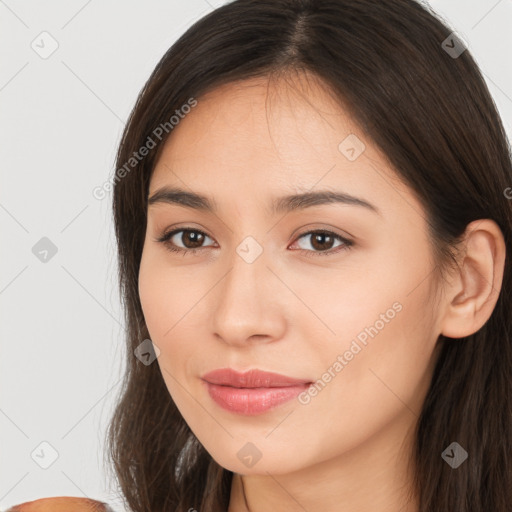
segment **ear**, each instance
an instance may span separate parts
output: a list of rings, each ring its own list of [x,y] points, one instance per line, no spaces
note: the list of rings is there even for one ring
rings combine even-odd
[[[459,267],[454,279],[447,289],[447,303],[441,325],[441,334],[451,338],[459,338],[471,335],[480,329],[491,316],[499,296],[503,279],[506,250],[503,235],[498,225],[492,219],[480,219],[472,222],[466,227]]]

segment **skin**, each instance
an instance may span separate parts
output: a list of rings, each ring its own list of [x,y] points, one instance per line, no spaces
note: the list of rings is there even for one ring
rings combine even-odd
[[[161,352],[157,360],[171,396],[194,434],[218,463],[234,473],[229,512],[281,510],[298,511],[416,512],[419,505],[411,487],[410,459],[412,436],[437,358],[436,343],[439,333],[458,338],[476,332],[488,319],[497,300],[503,273],[505,247],[500,229],[488,218],[470,223],[460,268],[444,281],[437,281],[424,210],[411,189],[401,182],[385,158],[320,83],[308,76],[269,84],[260,78],[223,86],[199,99],[198,104],[174,129],[156,165],[150,182],[149,196],[164,185],[173,185],[213,197],[219,209],[216,215],[173,204],[156,203],[148,208],[148,223],[139,276],[139,294],[151,339]],[[324,388],[305,405],[295,399],[258,416],[244,416],[221,409],[210,397],[200,377],[212,369],[228,367],[241,371],[256,368],[316,382],[347,351],[358,334],[374,323],[396,303],[402,308],[381,328]],[[276,196],[323,189],[348,192],[377,206],[380,215],[359,206],[340,204],[321,205],[285,214],[272,215],[267,205]],[[174,254],[156,239],[171,228],[199,229],[207,234],[198,253]],[[308,230],[329,230],[354,242],[351,248],[335,252],[342,243],[337,239],[318,248]],[[367,146],[355,161],[350,161],[337,147],[350,134],[355,134]],[[246,236],[252,236],[264,251],[250,264],[235,251]],[[236,454],[249,441],[262,453],[258,462],[249,468]],[[195,247],[182,231],[171,239],[178,248]]]
[[[107,510],[104,503],[91,499],[79,497],[66,497],[61,496],[57,497],[42,498],[29,502],[23,503],[9,509],[7,512],[106,512]]]

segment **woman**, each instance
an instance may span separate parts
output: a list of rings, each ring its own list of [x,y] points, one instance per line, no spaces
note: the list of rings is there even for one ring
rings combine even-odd
[[[512,504],[512,411],[511,265],[506,253],[512,239],[512,165],[505,131],[485,83],[464,42],[421,3],[398,0],[234,0],[197,21],[164,55],[140,94],[124,132],[117,156],[113,203],[119,262],[120,289],[126,309],[128,356],[125,384],[109,429],[109,454],[128,507],[134,511],[299,511],[506,512]]]

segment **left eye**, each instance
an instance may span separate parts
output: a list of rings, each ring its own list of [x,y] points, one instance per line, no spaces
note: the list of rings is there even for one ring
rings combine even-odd
[[[349,249],[353,244],[353,242],[333,232],[322,230],[317,230],[304,233],[298,237],[298,240],[307,237],[311,237],[311,242],[312,246],[321,250],[317,251],[311,251],[304,249],[303,250],[310,253],[310,255],[326,255],[336,253],[341,250]],[[332,243],[336,238],[342,243],[337,246],[340,249],[331,250]],[[327,245],[330,247],[321,247]]]
[[[182,253],[185,255],[189,253],[195,253],[199,250],[205,249],[207,247],[200,247],[207,237],[211,239],[206,233],[196,229],[180,228],[163,234],[157,241],[165,244],[168,249],[173,252]],[[333,232],[324,230],[316,230],[303,233],[298,236],[297,240],[307,237],[312,237],[312,244],[314,248],[319,249],[318,251],[312,251],[307,249],[301,248],[299,250],[308,254],[308,256],[327,255],[339,252],[341,250],[349,249],[353,244],[353,242]],[[177,246],[172,239],[181,232],[183,235],[177,237],[186,245],[183,247]],[[332,244],[336,238],[341,242],[336,250],[331,250]],[[186,246],[188,244],[197,245],[191,248]]]

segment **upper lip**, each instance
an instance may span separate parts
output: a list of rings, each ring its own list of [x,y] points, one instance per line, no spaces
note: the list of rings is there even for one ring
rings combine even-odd
[[[312,382],[304,379],[297,379],[271,372],[268,372],[256,369],[250,370],[244,373],[238,372],[230,368],[224,368],[211,371],[203,375],[202,379],[212,384],[228,386],[240,388],[275,387],[288,387],[298,385],[308,384]]]

